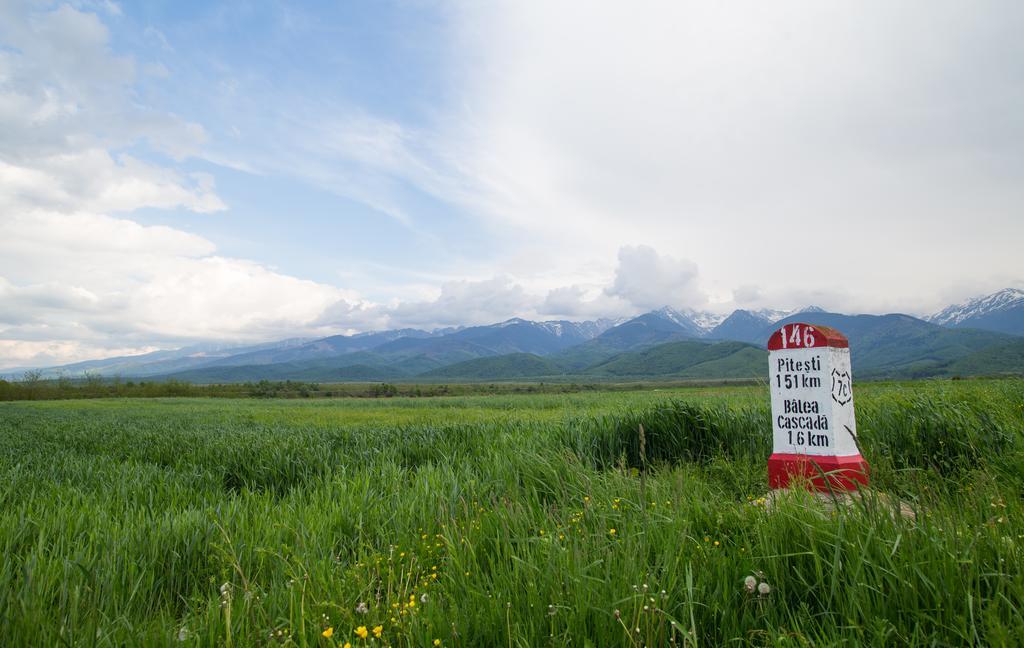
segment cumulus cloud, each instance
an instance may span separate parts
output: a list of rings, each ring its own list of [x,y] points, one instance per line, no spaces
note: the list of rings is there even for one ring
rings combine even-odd
[[[210,240],[163,226],[143,226],[132,221],[101,215],[36,212],[0,221],[0,338],[7,339],[9,351],[18,340],[39,342],[39,336],[72,344],[121,346],[132,341],[139,347],[202,340],[254,340],[333,331],[316,325],[324,310],[342,300],[358,300],[350,291],[281,274],[252,261],[218,256]]]
[[[154,152],[180,159],[198,152],[206,137],[202,126],[144,106],[133,93],[136,67],[132,58],[117,56],[110,50],[108,30],[96,15],[63,5],[51,10],[29,11],[15,2],[0,8],[0,102],[0,188],[6,212],[23,205],[65,211],[129,211],[143,207],[166,208],[180,206],[204,213],[224,209],[209,175],[188,176],[167,167],[159,167],[130,155],[111,151],[139,144]]]
[[[618,254],[618,265],[613,283],[605,291],[609,296],[618,297],[640,309],[651,309],[666,305],[675,307],[696,308],[704,305],[707,299],[698,286],[697,281],[699,274],[696,264],[686,259],[677,259],[667,255],[661,255],[652,247],[641,245],[621,247]]]
[[[571,285],[550,290],[547,294],[539,309],[542,314],[553,317],[573,319],[588,318],[592,319],[624,316],[635,313],[635,306],[618,296],[609,294],[605,291],[600,289],[591,289],[578,285]]]
[[[18,367],[36,367],[61,365],[88,359],[94,359],[128,355],[137,355],[159,350],[159,347],[149,346],[92,345],[78,341],[47,340],[43,341],[10,340],[0,339],[0,368],[7,369]]]
[[[755,304],[761,297],[761,290],[758,286],[749,284],[735,287],[732,292],[733,300],[736,304]]]
[[[485,324],[503,320],[515,315],[526,316],[534,312],[536,299],[526,293],[522,286],[505,277],[497,277],[489,279],[474,281],[467,280],[446,282],[441,285],[440,292],[436,299],[391,305],[386,310],[390,322],[396,325],[415,326],[442,326]]]
[[[188,178],[170,169],[154,166],[124,154],[115,160],[106,149],[92,149],[83,151],[36,158],[29,163],[13,164],[0,161],[0,185],[4,190],[7,200],[0,199],[0,204],[10,209],[22,205],[32,205],[53,210],[98,212],[119,211],[126,212],[145,207],[164,208],[182,207],[197,212],[212,212],[224,209],[225,205],[215,193],[212,175],[195,174]]]

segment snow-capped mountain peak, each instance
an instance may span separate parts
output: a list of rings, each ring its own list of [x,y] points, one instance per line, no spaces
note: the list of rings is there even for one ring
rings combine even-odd
[[[705,311],[689,311],[691,321],[706,332],[710,331],[726,319],[727,315]]]
[[[664,318],[677,324],[684,325],[690,321],[684,314],[669,306],[663,306],[663,307],[652,312]]]
[[[665,306],[652,312],[684,328],[688,329],[695,327],[706,333],[711,330],[723,321],[728,316],[706,311],[698,311],[690,309],[678,310],[668,306]]]
[[[794,313],[795,311],[764,308],[750,312],[773,323],[785,318]]]
[[[532,321],[517,317],[492,325],[496,328],[504,328],[517,325],[534,327],[545,331],[557,337],[570,336],[588,339],[595,337],[608,328],[615,325],[616,321],[605,319],[577,322],[562,320]]]
[[[928,318],[933,323],[948,326],[957,326],[968,320],[990,315],[1018,308],[1024,308],[1024,291],[1013,288],[1009,288],[987,295],[973,298],[963,303],[952,305]]]
[[[537,323],[538,325],[556,336],[561,337],[565,331],[566,325],[572,326],[572,324],[568,322],[558,321],[545,321]]]

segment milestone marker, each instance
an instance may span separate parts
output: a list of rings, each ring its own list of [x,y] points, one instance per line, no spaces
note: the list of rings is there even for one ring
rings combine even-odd
[[[833,328],[793,322],[783,326],[771,336],[768,343],[773,439],[773,453],[768,461],[769,483],[772,488],[786,488],[794,477],[805,477],[813,490],[853,490],[868,483],[868,467],[857,446],[849,344],[847,338]]]

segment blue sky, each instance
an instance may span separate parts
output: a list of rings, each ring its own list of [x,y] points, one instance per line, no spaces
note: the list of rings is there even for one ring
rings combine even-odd
[[[207,3],[142,3],[122,6],[123,14],[112,21],[112,43],[134,53],[140,64],[167,68],[167,76],[144,78],[137,89],[146,100],[205,128],[209,138],[206,146],[215,162],[256,167],[249,173],[201,159],[186,160],[181,168],[216,175],[218,193],[230,209],[223,217],[213,219],[186,211],[147,210],[137,213],[140,222],[174,225],[216,240],[223,255],[258,259],[292,274],[332,284],[353,277],[364,281],[383,275],[386,282],[414,280],[427,266],[443,273],[449,258],[482,259],[488,252],[489,238],[473,219],[398,176],[369,177],[389,206],[404,213],[403,219],[351,195],[342,179],[333,187],[331,175],[365,174],[342,155],[309,151],[310,141],[292,149],[292,139],[315,139],[325,120],[336,121],[360,115],[414,129],[430,129],[453,97],[446,61],[453,57],[441,6],[432,3],[389,3],[325,3],[315,9],[285,4],[211,6]],[[252,159],[278,156],[317,157],[306,162],[318,165],[328,177],[312,180],[313,172],[252,163]],[[386,287],[375,288],[367,298],[387,300]]]
[[[623,317],[663,305],[724,313],[736,308],[788,308],[813,303],[842,312],[933,312],[955,300],[1023,283],[1024,181],[1024,10],[1014,2],[826,2],[650,3],[409,1],[405,2],[149,2],[9,0],[0,3],[0,367],[43,365],[213,340],[242,342],[398,327],[489,323],[517,316],[537,319]]]

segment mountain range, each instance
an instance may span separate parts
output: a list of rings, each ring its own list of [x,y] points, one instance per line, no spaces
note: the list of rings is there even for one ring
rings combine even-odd
[[[850,338],[853,365],[859,377],[915,378],[932,376],[1024,373],[1024,291],[1008,289],[949,307],[925,319],[902,314],[850,315],[828,312],[812,306],[788,312],[737,310],[727,316],[665,307],[625,320],[565,321],[533,321],[517,318],[491,325],[438,330],[400,329],[312,339],[295,338],[251,346],[199,345],[176,350],[90,361],[46,369],[42,375],[75,377],[88,373],[129,378],[174,379],[205,383],[261,380],[305,380],[327,382],[399,380],[434,381],[479,380],[613,380],[659,378],[757,378],[766,374],[765,340],[780,325],[796,321],[835,327]]]

